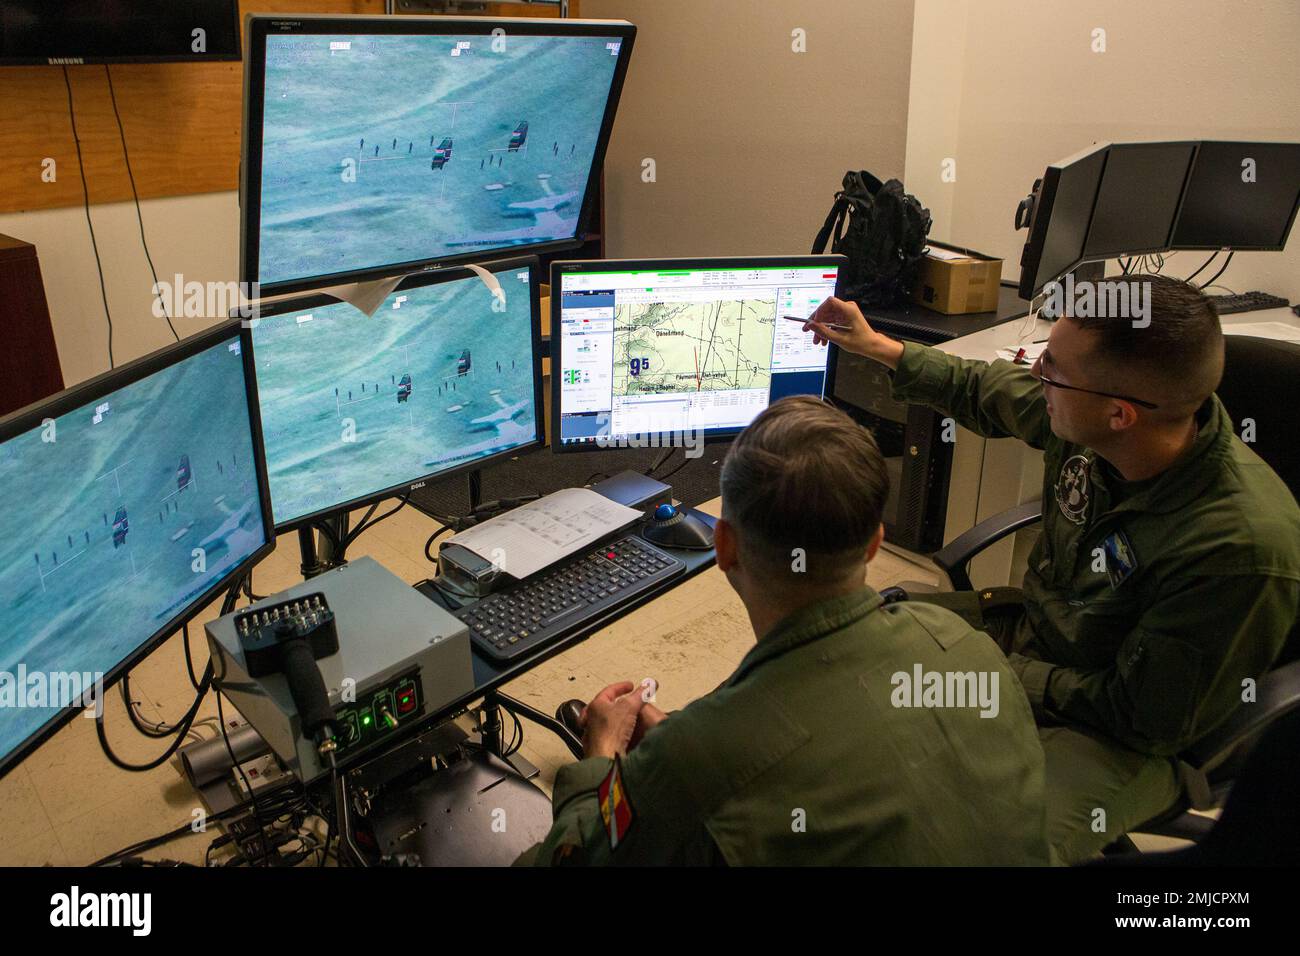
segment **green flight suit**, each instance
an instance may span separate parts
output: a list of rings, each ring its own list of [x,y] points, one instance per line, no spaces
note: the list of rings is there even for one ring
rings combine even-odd
[[[894,398],[931,406],[984,437],[1016,437],[1045,452],[1042,536],[1029,558],[1023,615],[991,628],[1024,686],[1041,724],[1065,724],[1042,731],[1047,763],[1048,835],[1058,858],[1068,863],[1091,854],[1120,834],[1166,810],[1179,796],[1173,756],[1218,727],[1243,701],[1243,681],[1259,679],[1279,655],[1300,609],[1300,508],[1283,482],[1237,435],[1222,402],[1212,395],[1197,413],[1199,432],[1189,453],[1160,476],[1128,483],[1090,449],[1066,442],[1052,432],[1041,385],[1024,366],[964,360],[909,342],[893,379]],[[1097,808],[1106,809],[1107,826],[1094,833]],[[939,596],[935,601],[955,609],[955,598]]]
[[[905,602],[884,607],[877,593],[866,587],[855,594],[823,601],[797,611],[756,644],[723,686],[665,719],[620,761],[622,796],[632,807],[615,835],[602,813],[598,793],[615,766],[608,758],[589,758],[560,769],[554,787],[554,826],[545,841],[520,862],[665,865],[986,864],[1046,864],[1049,859],[1044,829],[1043,758],[1028,701],[1001,653],[989,637],[942,608]],[[925,672],[984,674],[998,713],[982,718],[979,707],[895,707],[899,673],[915,678],[917,666]]]

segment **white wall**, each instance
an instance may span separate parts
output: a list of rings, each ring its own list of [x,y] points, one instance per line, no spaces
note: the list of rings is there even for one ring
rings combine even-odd
[[[36,245],[65,383],[74,384],[108,369],[108,329],[84,209],[78,207],[0,215],[0,232]],[[160,282],[173,282],[177,272],[188,282],[236,282],[239,232],[237,195],[234,191],[144,201],[141,206],[149,247]],[[152,315],[152,277],[141,246],[138,224],[133,203],[92,205],[91,210],[113,325],[113,356],[118,365],[174,341],[165,320]],[[177,331],[183,338],[222,320],[223,315],[204,318],[172,318]],[[4,303],[0,302],[0,321],[11,321],[3,315]]]
[[[903,175],[912,23],[912,0],[582,0],[583,17],[628,19],[639,27],[605,170],[607,197],[607,254],[614,257],[807,253],[847,169],[865,169],[887,178]],[[641,181],[644,158],[655,159],[657,182]],[[806,53],[792,51],[792,30],[804,30]]]
[[[641,27],[607,168],[609,254],[614,255],[706,255],[805,252],[845,169],[866,167],[884,176],[900,174],[935,216],[932,234],[1007,258],[1004,278],[1014,278],[1024,234],[1012,229],[1012,212],[1045,166],[1097,140],[1157,138],[1300,139],[1300,2],[1215,0],[1034,0],[915,0],[900,0],[826,0],[817,4],[739,0],[584,0],[585,17],[629,17]],[[106,326],[82,208],[0,215],[0,231],[37,245],[65,378],[70,385],[107,368]],[[235,192],[144,201],[145,226],[160,278],[221,282],[237,280],[238,210]],[[115,328],[115,356],[119,364],[171,341],[165,322],[151,315],[150,279],[131,203],[92,206]],[[1255,287],[1300,300],[1300,238],[1293,237],[1286,253],[1240,253],[1220,281],[1239,291]],[[1184,276],[1202,261],[1200,253],[1182,253],[1167,261],[1166,272]],[[182,335],[195,333],[220,318],[175,320]],[[658,160],[658,183],[640,182],[641,158]],[[791,29],[806,30],[808,53],[790,52]],[[943,158],[957,159],[957,182],[940,182]],[[1107,52],[1089,50],[1095,26],[1107,30]]]
[[[1015,279],[1025,233],[1013,230],[1014,208],[1048,164],[1099,141],[1158,139],[1300,140],[1300,4],[1292,0],[1034,0],[916,0],[906,174],[906,186],[933,209],[933,238],[952,241],[1004,257],[1004,279]],[[1300,301],[1300,235],[1293,234],[1284,253],[1238,253],[1219,282],[1237,292],[1258,288]],[[1207,253],[1183,252],[1166,258],[1165,273],[1185,277],[1203,261]],[[939,174],[944,157],[956,158],[957,181],[944,184]],[[1106,52],[1092,53],[1093,29],[1105,29]]]

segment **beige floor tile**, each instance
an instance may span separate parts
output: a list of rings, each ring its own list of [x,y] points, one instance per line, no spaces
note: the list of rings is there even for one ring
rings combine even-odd
[[[63,822],[55,831],[68,863],[75,866],[84,866],[139,841],[158,836],[193,820],[192,812],[200,806],[188,787],[178,782],[168,788],[142,787],[135,793],[119,797],[99,807]],[[140,853],[147,859],[172,859],[201,865],[206,847],[219,833],[214,825],[208,832],[192,833]]]
[[[49,829],[16,843],[0,845],[0,866],[10,867],[25,866],[67,866],[71,864],[53,829]]]
[[[26,865],[40,846],[39,838],[52,834],[53,824],[45,810],[25,764],[19,765],[0,781],[0,865]]]

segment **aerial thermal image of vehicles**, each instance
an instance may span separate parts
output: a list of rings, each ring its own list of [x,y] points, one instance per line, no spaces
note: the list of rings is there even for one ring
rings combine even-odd
[[[462,351],[457,362],[457,373],[460,377],[466,375],[471,369],[471,351],[467,349]]]
[[[188,455],[182,455],[177,470],[177,481],[178,491],[183,490],[190,482],[192,478],[192,471]]]
[[[397,400],[399,404],[408,401],[413,389],[411,376],[408,372],[402,375],[397,386]]]

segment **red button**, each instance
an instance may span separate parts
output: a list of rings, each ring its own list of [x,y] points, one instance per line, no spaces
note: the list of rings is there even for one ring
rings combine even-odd
[[[613,551],[607,553],[606,557],[611,560],[615,558],[616,556],[615,552],[611,552]]]

